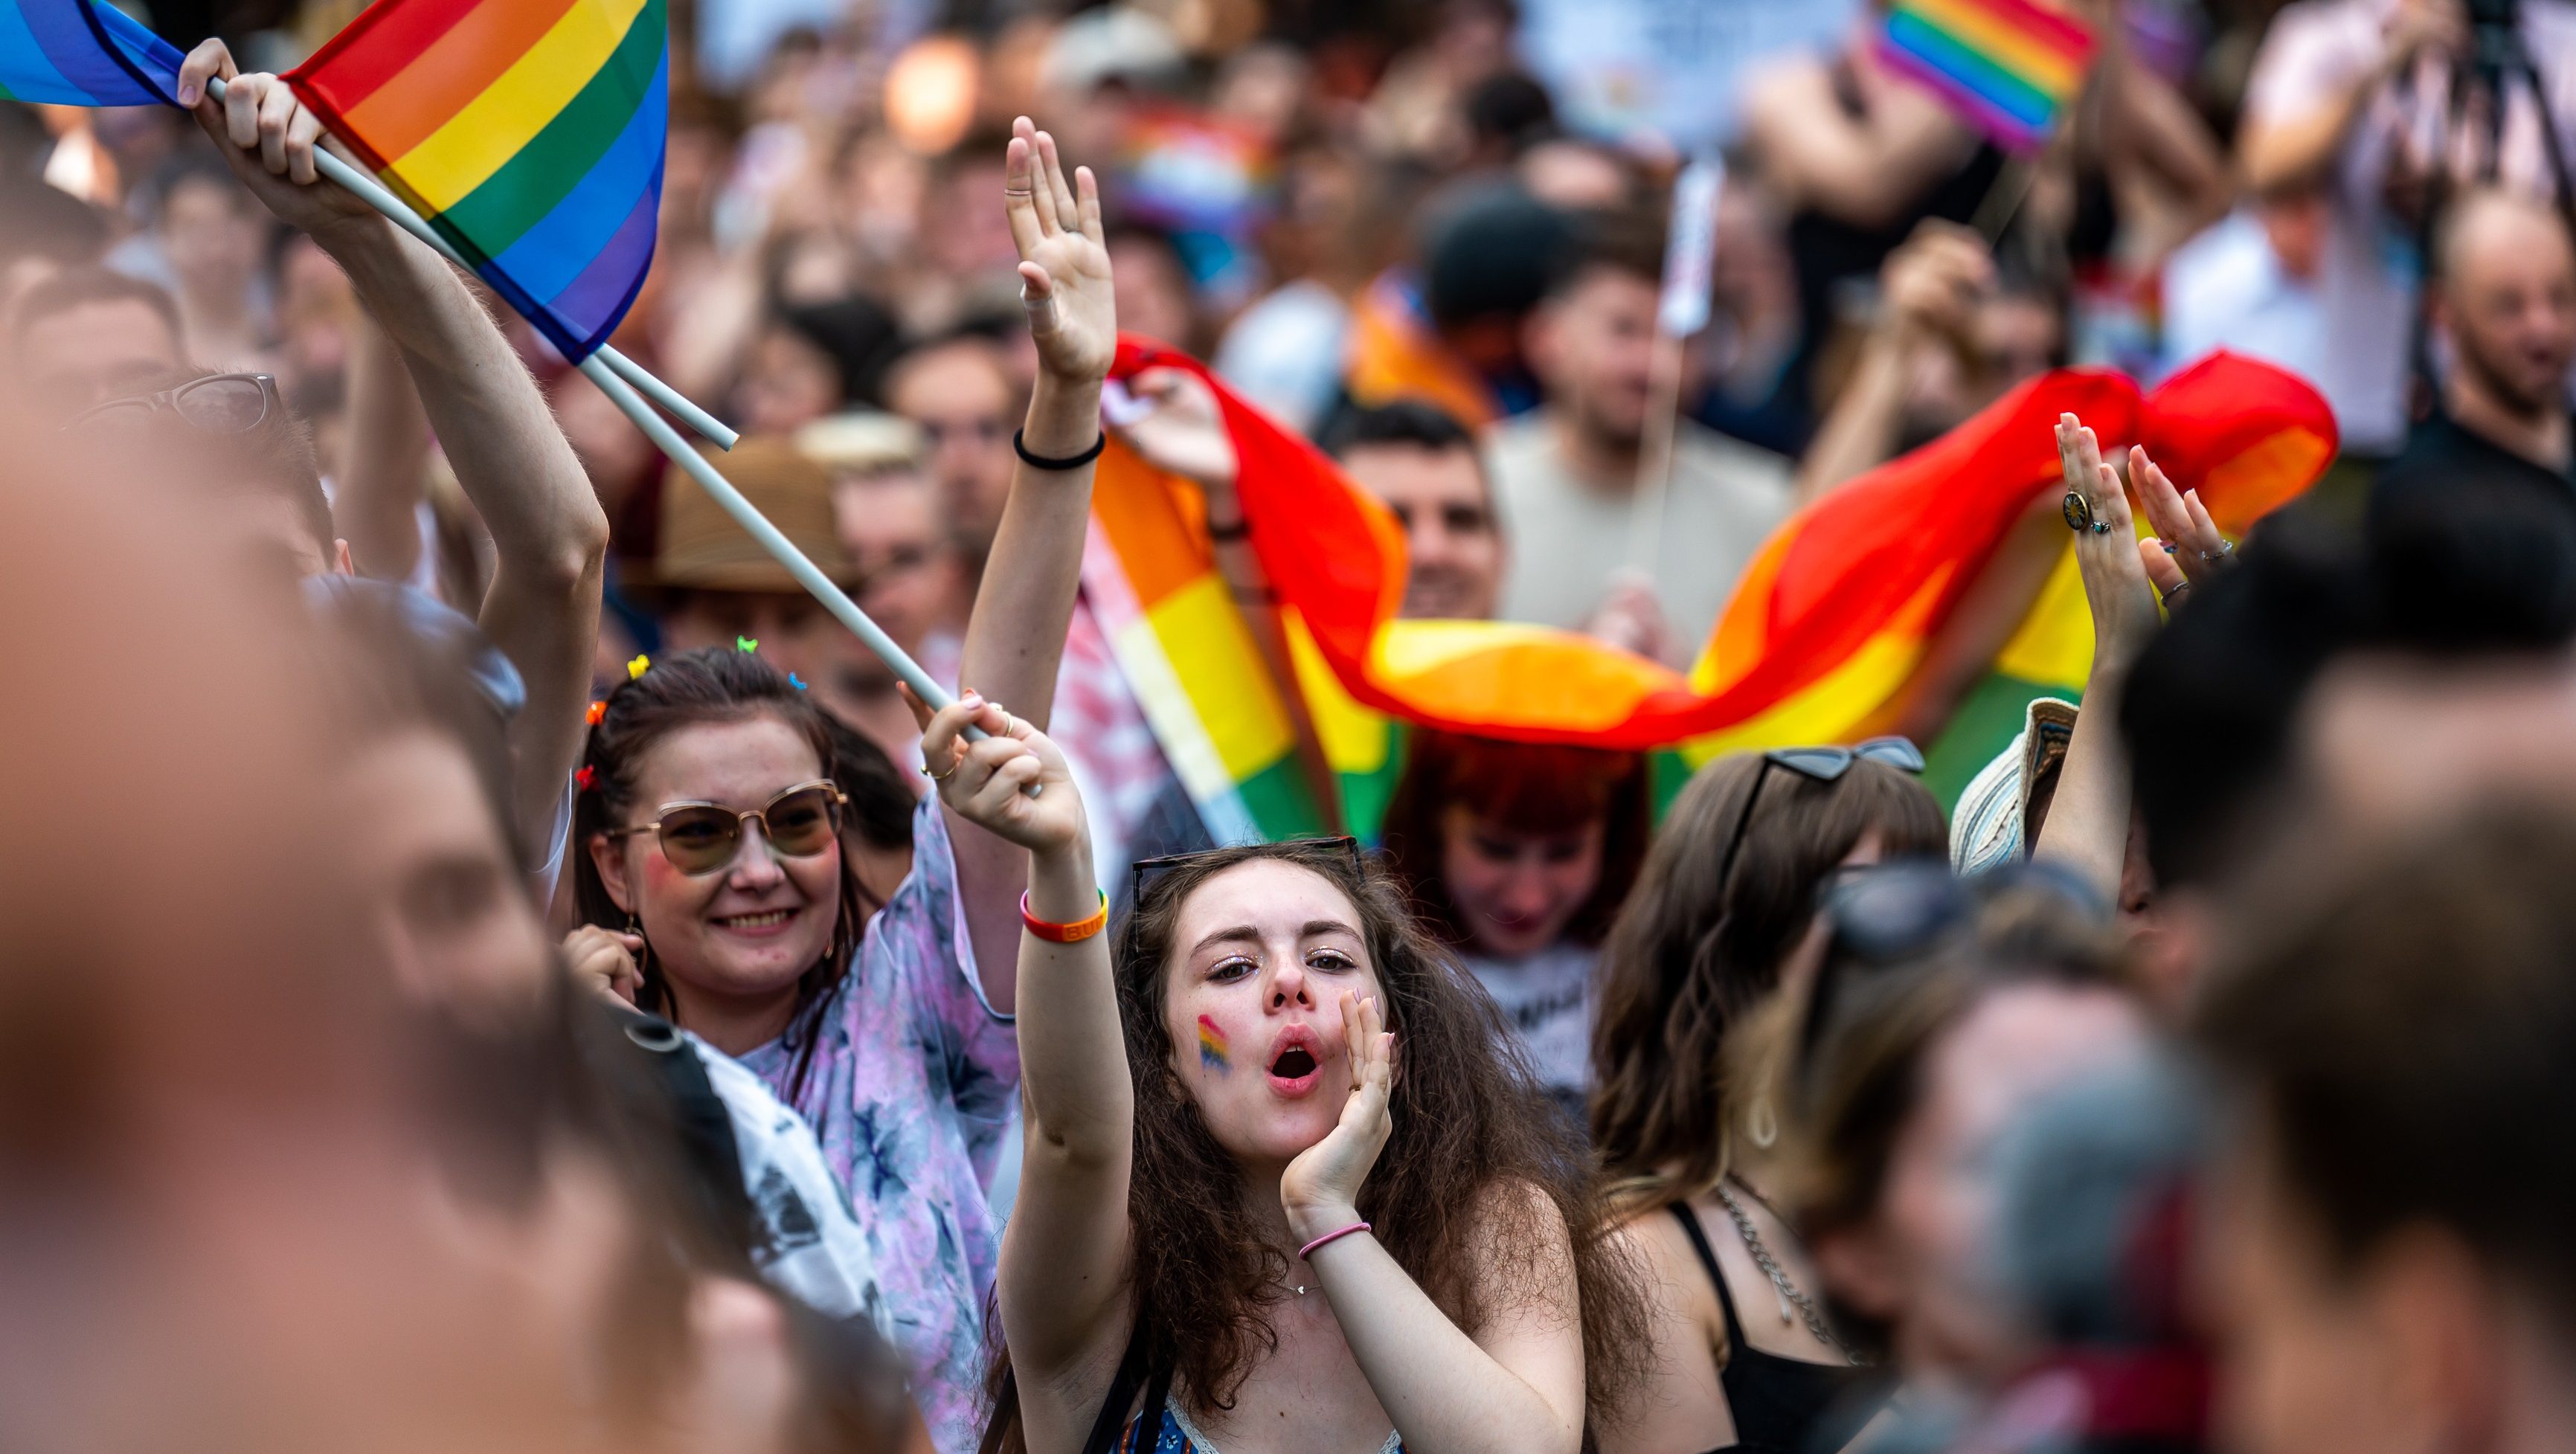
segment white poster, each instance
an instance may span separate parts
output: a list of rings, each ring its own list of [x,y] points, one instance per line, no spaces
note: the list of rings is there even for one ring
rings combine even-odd
[[[1824,47],[1840,37],[1858,12],[1861,0],[1522,0],[1519,48],[1523,63],[1550,88],[1567,126],[1614,141],[1644,131],[1659,133],[1681,151],[1696,151],[1733,140],[1741,124],[1739,97],[1749,64],[1784,50]]]

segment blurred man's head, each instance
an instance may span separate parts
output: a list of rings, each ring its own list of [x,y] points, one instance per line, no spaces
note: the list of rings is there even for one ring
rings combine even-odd
[[[1528,360],[1562,426],[1571,428],[1603,449],[1628,450],[1638,447],[1646,422],[1662,258],[1660,231],[1638,217],[1597,218],[1571,252],[1524,330]]]
[[[2210,1246],[2205,1307],[2222,1320],[2221,1435],[2248,1454],[2364,1454],[2435,1449],[2544,1450],[2576,1445],[2576,1251],[2576,974],[2576,901],[2564,889],[2576,869],[2576,831],[2565,816],[2486,815],[2351,872],[2334,871],[2248,939],[2237,961],[2214,972],[2198,1026],[2237,1111],[2218,1184],[2202,1216]]]
[[[2437,259],[2444,278],[2437,300],[2440,319],[2454,345],[2462,381],[2514,415],[2534,416],[2565,408],[2570,360],[2576,360],[2576,252],[2559,217],[2548,208],[2500,191],[2482,190],[2465,195],[2445,216]]]
[[[263,576],[298,578],[351,569],[345,543],[337,539],[329,503],[323,492],[311,428],[288,409],[268,376],[177,369],[141,374],[65,426],[74,439],[131,478],[151,481],[150,487],[218,502],[196,538],[199,546],[228,565],[248,565]]]
[[[1402,400],[1389,405],[1353,410],[1335,423],[1322,442],[1351,478],[1389,508],[1407,533],[1409,571],[1402,615],[1412,618],[1489,619],[1494,612],[1507,550],[1485,469],[1473,436],[1453,418],[1428,404]]]
[[[812,424],[796,436],[799,451],[829,471],[837,533],[859,582],[853,594],[859,605],[902,647],[918,656],[923,641],[935,630],[956,624],[964,609],[964,582],[947,510],[937,488],[922,468],[922,434],[910,421],[877,411],[852,411]]]
[[[28,402],[37,423],[54,423],[123,391],[136,380],[163,375],[181,366],[184,355],[180,320],[174,301],[157,285],[100,267],[86,266],[63,270],[29,288],[17,301],[8,321],[11,364],[21,398]]]
[[[989,339],[970,333],[922,343],[896,360],[887,371],[884,393],[889,409],[918,425],[923,434],[928,472],[952,506],[959,536],[978,558],[988,549],[1008,494],[1015,463],[1012,439],[1018,401],[1000,348]]]
[[[1116,313],[1120,330],[1186,350],[1201,346],[1194,306],[1194,285],[1187,265],[1171,235],[1159,230],[1130,225],[1110,230],[1106,243],[1113,271]]]
[[[259,265],[265,227],[259,204],[219,160],[209,155],[179,164],[167,182],[156,223],[161,248],[183,293],[193,301],[217,302],[228,309],[237,307]]]

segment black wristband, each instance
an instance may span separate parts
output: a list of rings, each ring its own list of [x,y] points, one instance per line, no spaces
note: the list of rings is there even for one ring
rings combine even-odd
[[[1207,529],[1209,537],[1214,542],[1229,543],[1247,540],[1251,533],[1248,521],[1239,516],[1233,522],[1220,523],[1212,519],[1208,522]]]
[[[1014,449],[1021,461],[1035,469],[1054,471],[1072,470],[1090,464],[1098,458],[1105,449],[1106,439],[1105,431],[1097,438],[1092,446],[1076,455],[1062,458],[1051,458],[1033,453],[1025,444],[1024,430],[1015,430],[1013,437]]]

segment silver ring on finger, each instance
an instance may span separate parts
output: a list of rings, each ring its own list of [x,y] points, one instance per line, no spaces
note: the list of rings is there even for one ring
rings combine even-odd
[[[2191,587],[2191,581],[2186,580],[2179,582],[2169,589],[2160,592],[2160,603],[2170,610],[2177,599],[2186,593]]]
[[[2235,551],[2234,543],[2222,540],[2220,548],[2216,551],[2200,551],[2200,558],[2206,563],[2214,564],[2225,559]]]
[[[2091,532],[2097,535],[2104,535],[2111,532],[2112,527],[2109,522],[2097,518],[2091,521],[2090,528]]]

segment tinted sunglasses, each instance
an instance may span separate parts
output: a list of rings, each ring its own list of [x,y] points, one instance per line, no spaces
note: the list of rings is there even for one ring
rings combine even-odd
[[[663,805],[653,823],[607,831],[608,838],[619,839],[647,832],[658,833],[660,849],[675,868],[692,877],[715,873],[729,866],[738,854],[746,824],[759,821],[764,838],[777,854],[801,858],[819,855],[836,841],[845,797],[831,781],[821,780],[791,786],[773,797],[760,809],[741,812],[708,802],[679,802]]]
[[[210,433],[239,434],[258,428],[279,405],[275,376],[265,373],[217,373],[194,379],[168,390],[107,400],[73,415],[63,426],[66,430],[86,428],[103,421],[131,421],[166,410],[193,427]]]
[[[2072,871],[2052,863],[2018,862],[1963,879],[1943,860],[1912,859],[1845,869],[1830,877],[1819,891],[1818,909],[1828,929],[1827,949],[1801,1018],[1794,1063],[1801,1081],[1833,1012],[1843,981],[1853,975],[1914,963],[1966,935],[1985,904],[2003,893],[2033,889],[2061,898],[2089,916],[2100,917],[2108,911],[2095,892]]]
[[[1138,904],[1148,883],[1165,872],[1228,850],[1223,847],[1135,860],[1131,865],[1128,905]],[[1357,876],[1363,872],[1360,843],[1350,835],[1284,840],[1272,846],[1284,849],[1330,852],[1347,856],[1352,873]]]
[[[1926,766],[1919,748],[1902,736],[1887,736],[1870,739],[1851,747],[1827,746],[1781,748],[1765,752],[1723,853],[1717,883],[1721,897],[1731,880],[1732,867],[1742,847],[1758,799],[1768,775],[1776,767],[1815,781],[1830,783],[1847,774],[1856,761],[1874,761],[1918,776]]]

